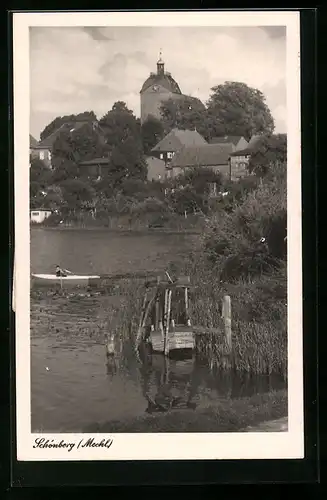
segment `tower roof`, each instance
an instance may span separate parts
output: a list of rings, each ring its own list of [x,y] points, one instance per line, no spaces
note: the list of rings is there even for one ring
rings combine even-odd
[[[144,92],[146,90],[153,85],[160,85],[169,91],[173,93],[182,94],[181,90],[180,90],[179,86],[170,73],[164,71],[164,62],[162,58],[162,53],[160,50],[159,59],[157,62],[157,66],[158,70],[157,73],[150,73],[150,75],[145,81],[142,86],[140,93]],[[161,67],[161,70],[158,69]]]

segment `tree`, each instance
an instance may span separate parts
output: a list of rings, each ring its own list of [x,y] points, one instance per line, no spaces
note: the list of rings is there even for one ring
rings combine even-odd
[[[161,108],[162,122],[166,133],[167,133],[174,128],[194,130],[196,128],[199,133],[205,137],[207,136],[206,117],[206,109],[203,103],[198,99],[187,96],[183,96],[179,98],[171,98],[162,102]]]
[[[85,125],[77,129],[72,132],[64,131],[59,135],[54,143],[52,150],[52,160],[54,168],[54,181],[59,182],[66,179],[78,177],[79,173],[78,165],[80,162],[103,156],[107,153],[108,149],[103,139],[95,129],[89,124]]]
[[[86,111],[76,115],[72,114],[73,115],[68,115],[56,117],[53,121],[44,128],[40,135],[40,139],[43,140],[50,135],[62,125],[66,123],[73,123],[77,121],[88,121],[92,122],[97,120],[96,114],[92,111]]]
[[[52,173],[50,169],[45,165],[43,161],[37,158],[31,158],[30,175],[30,203],[32,208],[40,207],[44,206],[45,201],[44,199],[46,194],[47,188],[52,182]]]
[[[266,135],[260,138],[254,147],[249,160],[249,171],[254,173],[259,177],[264,177],[268,175],[273,176],[279,175],[279,177],[286,174],[286,169],[285,167],[287,159],[287,138],[286,134],[275,134],[273,135]]]
[[[133,137],[128,137],[126,140],[115,146],[111,153],[110,160],[110,167],[109,172],[114,184],[120,184],[122,180],[127,178],[132,179],[139,179],[143,181],[146,180],[147,174],[147,169],[142,150],[141,144],[136,141]]]
[[[104,132],[109,149],[111,150],[116,146],[123,142],[132,136],[141,146],[141,129],[140,122],[134,115],[132,111],[128,109],[126,104],[121,101],[116,101],[111,110],[102,117],[99,123]]]
[[[212,93],[207,104],[207,125],[210,137],[228,135],[239,135],[248,140],[255,134],[273,133],[274,129],[274,121],[270,111],[265,101],[265,97],[262,92],[243,83],[230,81],[212,88]]]
[[[149,116],[147,120],[142,124],[141,129],[141,134],[142,140],[143,150],[145,154],[150,154],[152,148],[163,138],[164,134],[164,129],[163,125],[159,120],[152,116]]]
[[[78,179],[67,179],[60,184],[62,192],[63,199],[67,206],[70,211],[73,211],[90,206],[93,206],[93,199],[95,195],[94,189],[88,184]]]
[[[183,174],[181,176],[177,177],[175,181],[177,185],[182,185],[185,187],[189,187],[196,193],[200,195],[208,195],[210,192],[210,185],[215,184],[218,190],[222,184],[222,177],[220,172],[216,172],[212,169],[208,168],[198,168],[194,167],[196,168],[189,169]]]

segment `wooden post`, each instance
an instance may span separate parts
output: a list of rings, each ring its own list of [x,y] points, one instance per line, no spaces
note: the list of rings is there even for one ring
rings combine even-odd
[[[159,296],[156,297],[155,310],[155,330],[158,330],[159,326],[160,316],[160,300]]]
[[[187,325],[189,322],[189,306],[188,293],[188,289],[186,286],[184,290],[185,304],[185,309],[186,319]]]
[[[165,327],[164,347],[164,354],[168,356],[169,350],[169,337],[168,339],[169,333],[170,316],[171,310],[171,302],[172,290],[169,290],[167,296],[166,322]]]
[[[146,305],[148,293],[148,290],[146,289],[144,296],[140,318],[137,334],[136,343],[136,348],[137,350],[138,346],[142,339],[143,329],[143,322],[146,309]]]
[[[231,300],[230,296],[226,295],[223,297],[222,306],[222,316],[224,320],[224,327],[226,344],[230,352],[232,349],[232,341],[231,320]]]

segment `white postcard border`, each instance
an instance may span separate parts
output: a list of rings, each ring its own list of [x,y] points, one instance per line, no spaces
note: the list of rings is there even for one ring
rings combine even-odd
[[[17,430],[17,459],[23,461],[92,460],[253,459],[304,458],[303,411],[302,310],[301,158],[300,115],[300,42],[299,11],[223,12],[144,12],[13,13],[14,96],[14,173],[15,205],[15,294],[13,300],[16,313],[16,390]],[[287,125],[288,147],[288,271],[288,432],[276,433],[195,433],[99,434],[31,434],[30,372],[30,241],[29,218],[29,87],[29,26],[114,26],[287,26]],[[71,451],[64,448],[47,449],[35,447],[35,438],[44,438],[54,442],[75,443]],[[83,448],[82,444],[92,437],[97,441],[103,438],[113,440],[109,448]]]

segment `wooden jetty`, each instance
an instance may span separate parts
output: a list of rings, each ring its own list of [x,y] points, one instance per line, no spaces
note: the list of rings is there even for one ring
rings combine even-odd
[[[225,354],[228,358],[232,351],[231,310],[231,298],[226,294],[222,300],[222,306],[221,325],[217,328],[194,325],[191,318],[190,292],[192,288],[189,276],[180,277],[173,281],[167,272],[165,279],[158,278],[146,281],[143,303],[137,334],[136,344],[137,350],[142,342],[149,343],[153,353],[161,353],[167,356],[171,353],[183,350],[194,352],[196,340],[196,336],[208,334],[220,334],[224,331],[225,345]]]
[[[191,323],[189,297],[189,291],[191,286],[189,276],[181,277],[174,281],[170,277],[167,272],[167,279],[156,278],[147,282],[137,336],[137,343],[144,341],[150,343],[153,352],[158,352],[167,355],[172,351],[179,349],[193,350],[195,346],[195,331]]]

